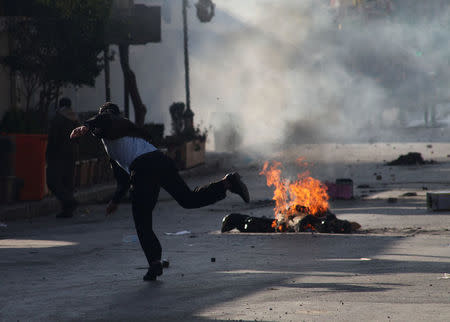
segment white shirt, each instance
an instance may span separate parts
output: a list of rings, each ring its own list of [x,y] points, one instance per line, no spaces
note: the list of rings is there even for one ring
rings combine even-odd
[[[114,160],[128,173],[131,173],[129,168],[132,162],[138,157],[146,153],[152,152],[157,150],[157,148],[142,138],[132,137],[128,136],[114,140],[102,139],[106,151],[109,156]]]

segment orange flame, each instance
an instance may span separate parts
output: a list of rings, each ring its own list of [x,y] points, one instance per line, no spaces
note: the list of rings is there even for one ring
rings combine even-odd
[[[311,177],[309,171],[305,171],[297,175],[296,181],[291,181],[282,177],[281,163],[277,161],[273,161],[271,165],[266,161],[260,174],[266,176],[267,186],[274,186],[274,193],[273,200],[275,200],[275,214],[282,214],[286,223],[288,220],[289,216],[299,215],[299,212],[306,215],[305,211],[310,214],[315,215],[325,212],[329,209],[328,201],[329,197],[327,193],[327,187],[318,180]],[[303,166],[308,166],[301,157],[296,161]],[[274,222],[273,227],[275,228],[277,224]]]
[[[276,228],[277,226],[277,220],[273,220],[272,224],[271,225],[272,228]]]

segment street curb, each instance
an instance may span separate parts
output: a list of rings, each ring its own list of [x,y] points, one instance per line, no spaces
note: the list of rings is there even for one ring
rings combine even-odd
[[[55,197],[51,196],[38,201],[29,201],[0,207],[0,221],[25,220],[30,220],[36,217],[47,216],[55,213],[60,209],[60,205],[58,201]],[[111,199],[114,193],[116,187],[115,183],[110,183],[108,184],[97,185],[87,188],[75,192],[75,198],[82,204],[105,202]]]

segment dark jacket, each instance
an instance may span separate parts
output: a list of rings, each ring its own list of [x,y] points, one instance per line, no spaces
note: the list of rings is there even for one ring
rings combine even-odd
[[[70,135],[71,131],[80,124],[78,117],[70,108],[64,108],[58,110],[50,122],[46,155],[47,161],[56,160],[65,160],[74,162],[78,151],[77,140],[71,140]]]
[[[88,127],[91,132],[97,137],[112,140],[121,138],[127,136],[142,138],[151,144],[151,137],[144,129],[139,127],[129,120],[120,116],[106,113],[102,114],[99,114],[91,118],[84,122],[84,125]],[[111,166],[113,170],[114,176],[117,182],[117,187],[114,195],[112,199],[115,203],[119,203],[130,187],[130,176],[115,160],[110,159]]]
[[[135,124],[129,120],[123,117],[116,115],[105,113],[103,114],[99,114],[91,118],[84,122],[84,125],[88,127],[91,132],[98,137],[112,140],[120,138],[127,136],[134,137],[138,137],[143,139],[151,143],[151,138],[149,134],[143,128],[139,127]]]

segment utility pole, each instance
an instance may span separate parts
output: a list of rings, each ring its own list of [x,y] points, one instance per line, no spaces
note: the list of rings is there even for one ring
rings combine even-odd
[[[184,41],[184,56],[185,78],[186,104],[186,109],[184,113],[185,131],[190,132],[194,131],[193,119],[194,115],[193,111],[191,110],[190,87],[189,64],[189,54],[188,33],[187,14],[188,0],[182,0],[183,31]],[[214,15],[214,11],[215,5],[211,0],[199,0],[199,2],[195,5],[197,10],[197,16],[201,22],[209,22]]]
[[[107,102],[111,101],[110,81],[110,74],[109,55],[109,45],[106,45],[104,51],[104,62],[105,68],[104,66],[105,80],[105,98]]]
[[[125,117],[129,118],[129,81],[125,79],[124,84],[124,111]],[[125,45],[120,45],[122,46],[121,50],[122,48],[121,54],[123,54],[123,61],[125,67],[126,65],[126,72],[124,73],[125,77],[128,77],[128,73],[129,63],[129,45],[127,44]]]
[[[185,80],[186,102],[186,106],[187,110],[191,111],[190,100],[190,90],[189,67],[189,63],[188,40],[188,35],[187,14],[187,10],[188,0],[183,0],[182,7],[183,24],[184,46],[184,58],[185,76]]]

